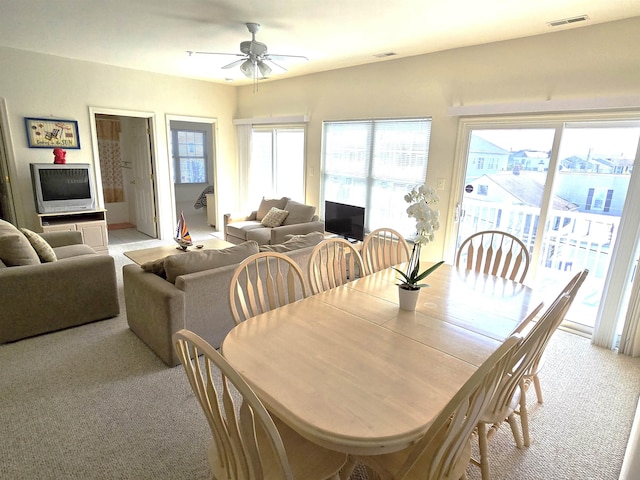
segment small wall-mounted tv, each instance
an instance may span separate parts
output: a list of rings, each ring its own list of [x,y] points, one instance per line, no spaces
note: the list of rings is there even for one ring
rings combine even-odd
[[[329,201],[325,201],[325,231],[341,236],[350,241],[364,241],[365,208],[363,207],[350,205]]]
[[[31,174],[35,201],[37,210],[39,214],[88,211],[95,209],[95,197],[94,193],[92,169],[90,164],[77,163],[67,164],[39,164],[31,163]]]

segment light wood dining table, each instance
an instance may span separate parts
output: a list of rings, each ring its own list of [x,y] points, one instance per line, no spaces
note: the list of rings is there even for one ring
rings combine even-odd
[[[419,439],[439,412],[472,374],[539,302],[530,288],[512,281],[444,265],[427,278],[431,288],[422,288],[416,312],[403,311],[398,308],[397,271],[387,269],[249,319],[236,326],[223,341],[222,352],[230,363],[247,381],[270,411],[306,438],[325,447],[352,454],[373,455],[400,450],[409,446]]]

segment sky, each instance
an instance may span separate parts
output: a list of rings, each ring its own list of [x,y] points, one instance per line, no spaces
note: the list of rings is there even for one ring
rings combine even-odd
[[[586,158],[591,148],[592,153],[617,158],[635,159],[640,137],[640,126],[625,127],[575,128],[567,126],[564,131],[561,146],[560,158],[564,158],[574,155]],[[544,129],[529,129],[473,130],[475,134],[497,145],[506,150],[529,150],[548,151],[552,148],[554,129],[550,128]]]

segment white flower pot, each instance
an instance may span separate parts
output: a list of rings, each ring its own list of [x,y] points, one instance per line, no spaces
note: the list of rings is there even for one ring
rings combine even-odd
[[[416,290],[411,290],[398,287],[399,299],[399,308],[403,310],[410,311],[415,311],[418,299],[420,293],[420,289]]]

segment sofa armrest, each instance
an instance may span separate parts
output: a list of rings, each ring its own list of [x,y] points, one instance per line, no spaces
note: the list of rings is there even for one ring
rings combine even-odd
[[[155,274],[143,271],[138,265],[130,264],[123,266],[123,280],[127,321],[131,330],[153,351],[169,366],[179,365],[180,360],[175,351],[172,341],[173,333],[185,327],[184,311],[185,311],[184,293],[169,282]]]
[[[83,243],[82,235],[80,231],[68,230],[70,231],[59,231],[43,232],[39,234],[52,248]]]
[[[223,225],[224,239],[228,241],[227,236],[227,226],[229,223],[245,221],[256,220],[257,216],[257,209],[248,214],[236,213],[225,213],[223,216]]]
[[[275,227],[271,229],[271,237],[270,244],[274,245],[284,243],[286,235],[302,235],[316,231],[323,232],[325,227],[324,222],[318,221],[312,221],[298,224],[279,226],[281,227]]]
[[[253,211],[248,214],[238,213],[228,213],[224,214],[225,226],[229,223],[244,221],[256,220],[257,216],[257,211]]]

